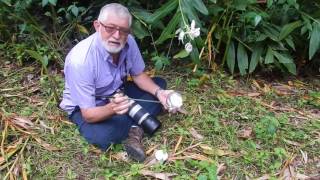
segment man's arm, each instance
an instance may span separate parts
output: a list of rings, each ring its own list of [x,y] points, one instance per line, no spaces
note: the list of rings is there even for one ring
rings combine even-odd
[[[140,74],[132,77],[135,84],[141,89],[152,94],[157,97],[166,110],[168,107],[166,101],[169,94],[173,92],[173,90],[162,90],[148,75],[143,72],[143,73]]]
[[[92,123],[102,121],[111,117],[111,116],[116,114],[121,115],[127,113],[128,110],[130,105],[130,102],[127,96],[119,95],[121,94],[117,94],[109,101],[111,102],[103,106],[101,106],[90,108],[81,108],[81,111],[82,115],[84,118],[88,123]]]

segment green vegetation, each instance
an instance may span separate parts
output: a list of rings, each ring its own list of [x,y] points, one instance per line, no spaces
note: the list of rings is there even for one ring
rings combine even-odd
[[[201,76],[185,76],[186,72],[168,70],[162,75],[169,79],[169,84],[183,93],[185,100],[185,107],[188,113],[173,115],[165,114],[159,117],[163,124],[162,129],[152,138],[146,137],[144,143],[151,159],[155,149],[164,149],[171,155],[166,163],[155,163],[147,160],[145,164],[138,164],[123,157],[124,150],[122,145],[114,145],[106,152],[101,152],[84,141],[74,125],[68,122],[65,114],[57,109],[53,93],[47,90],[50,83],[48,78],[30,75],[40,74],[41,69],[33,64],[20,68],[1,60],[1,88],[0,102],[2,106],[0,110],[1,120],[1,154],[0,158],[1,178],[16,176],[21,177],[25,176],[34,179],[75,179],[80,178],[91,179],[108,178],[115,179],[140,179],[144,177],[154,177],[158,175],[171,175],[175,179],[216,179],[220,177],[224,179],[241,178],[256,178],[267,175],[270,179],[287,176],[296,177],[304,175],[311,176],[317,175],[319,166],[319,153],[320,143],[319,139],[320,119],[317,95],[320,91],[319,80],[315,80],[302,82],[298,79],[286,80],[269,83],[262,79],[245,81],[227,76],[219,72],[212,75],[207,75],[207,80],[200,82]],[[62,75],[55,74],[56,81],[62,87]],[[291,175],[287,172],[289,168],[293,170]]]
[[[160,117],[164,127],[151,138],[146,137],[144,142],[149,158],[143,165],[128,160],[124,155],[123,145],[114,145],[106,152],[102,152],[85,142],[74,125],[68,121],[66,115],[56,107],[63,89],[63,76],[61,72],[66,54],[73,45],[93,32],[92,22],[105,1],[85,1],[29,0],[0,0],[0,132],[0,179],[143,179],[169,176],[175,179],[250,179],[262,177],[268,179],[319,177],[320,159],[320,92],[319,71],[320,23],[319,1],[273,0],[262,1],[246,0],[207,1],[195,0],[142,1],[126,0],[118,1],[128,6],[134,17],[133,32],[139,43],[144,56],[151,70],[157,69],[156,74],[167,78],[170,88],[179,90],[184,95],[186,114],[169,115],[165,114]],[[196,28],[200,27],[201,34],[197,37],[185,36],[182,41],[177,38],[180,34],[175,32],[179,29],[187,31],[193,19]],[[154,161],[153,154],[156,149],[163,149],[169,153],[170,159],[162,164]],[[184,47],[189,41],[194,49],[188,54]],[[289,76],[293,74],[306,75],[309,77]]]

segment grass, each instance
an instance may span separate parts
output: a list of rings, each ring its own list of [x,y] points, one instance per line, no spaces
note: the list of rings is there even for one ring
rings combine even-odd
[[[164,115],[159,117],[163,124],[162,128],[151,138],[146,137],[144,142],[146,149],[151,151],[149,156],[152,160],[152,148],[166,150],[171,156],[167,162],[163,163],[147,164],[139,164],[120,157],[123,150],[122,145],[114,145],[106,152],[102,152],[85,142],[74,125],[68,122],[65,114],[57,109],[48,80],[45,76],[39,77],[40,72],[35,64],[20,68],[11,63],[1,62],[0,83],[1,87],[0,104],[1,132],[0,178],[21,177],[25,176],[31,179],[142,179],[153,178],[157,175],[167,175],[174,174],[173,179],[233,179],[258,178],[264,176],[270,179],[282,178],[290,175],[287,170],[291,168],[292,177],[305,175],[310,177],[319,176],[320,156],[320,141],[319,80],[315,78],[310,80],[293,78],[286,80],[269,82],[262,79],[235,79],[223,73],[219,72],[208,75],[201,73],[195,75],[187,72],[179,72],[168,70],[164,75],[169,82],[170,88],[179,90],[185,98],[185,108],[188,114]],[[15,117],[22,117],[33,125],[22,124],[16,125]],[[62,76],[56,75],[56,79],[60,85],[58,89],[60,94],[63,86]]]

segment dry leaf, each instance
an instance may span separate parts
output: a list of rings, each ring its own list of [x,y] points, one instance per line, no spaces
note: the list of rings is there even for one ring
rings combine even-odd
[[[308,162],[308,157],[307,152],[305,152],[301,150],[300,150],[304,164],[307,164]]]
[[[203,155],[199,154],[185,152],[183,154],[187,156],[185,157],[189,157],[189,158],[198,160],[203,161],[213,162],[213,160]]]
[[[47,126],[44,122],[40,120],[40,126],[44,127],[45,129],[49,129],[52,135],[53,134],[54,136],[54,129],[51,127]]]
[[[193,137],[197,140],[203,140],[204,138],[202,135],[197,132],[194,128],[190,128],[189,131]]]
[[[174,173],[159,173],[147,170],[141,170],[140,173],[141,174],[145,176],[149,176],[159,179],[164,180],[168,180],[173,178],[170,177],[178,175]]]
[[[47,150],[52,151],[56,151],[60,150],[60,149],[49,144],[45,142],[39,138],[38,137],[34,137],[35,140],[42,146]]]
[[[290,165],[288,165],[284,170],[282,174],[281,172],[281,179],[285,180],[289,180],[296,179],[296,174],[294,168]]]
[[[252,132],[252,128],[250,127],[244,127],[246,128],[242,129],[237,132],[237,137],[247,139],[251,137]]]
[[[270,179],[270,175],[266,174],[267,175],[263,175],[263,176],[256,179],[254,180],[266,180]],[[249,179],[250,179],[250,178],[249,177]]]
[[[17,117],[13,118],[12,122],[16,125],[17,125],[25,129],[30,129],[34,127],[34,123],[32,122],[28,119],[20,117]]]
[[[126,152],[119,152],[115,154],[111,154],[113,155],[111,156],[117,160],[120,160],[125,162],[129,162],[129,158]]]
[[[200,145],[200,146],[202,149],[203,153],[210,155],[222,156],[229,155],[233,155],[234,153],[230,151],[219,149],[213,148],[207,145],[203,144]]]
[[[298,143],[290,140],[284,139],[282,140],[288,144],[296,146],[300,146],[302,145]]]
[[[248,93],[247,96],[252,97],[257,97],[261,95],[261,93],[255,92],[251,92],[253,93]]]

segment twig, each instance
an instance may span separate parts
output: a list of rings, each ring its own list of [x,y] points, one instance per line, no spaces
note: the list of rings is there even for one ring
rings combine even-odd
[[[24,144],[19,153],[19,154],[15,160],[13,164],[10,168],[5,177],[4,176],[4,180],[8,179],[7,178],[11,173],[13,169],[18,161],[20,156],[21,156],[26,146],[26,145],[30,138],[30,135],[26,140]]]
[[[172,156],[176,156],[180,154],[181,154],[187,150],[191,149],[203,143],[201,142],[200,142],[196,144],[188,147],[172,155]]]
[[[177,143],[174,149],[174,152],[175,154],[180,145],[183,138],[182,134],[179,138]]]

